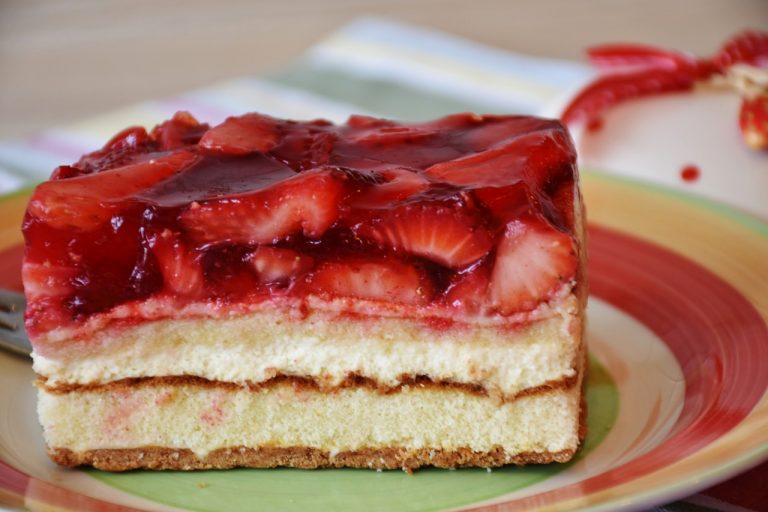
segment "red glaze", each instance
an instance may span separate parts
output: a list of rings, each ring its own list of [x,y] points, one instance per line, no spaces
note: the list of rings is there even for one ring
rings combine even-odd
[[[518,116],[501,117],[460,114],[421,124],[405,124],[359,116],[338,127],[325,121],[295,122],[250,113],[209,129],[184,112],[149,132],[133,127],[117,135],[103,148],[55,171],[50,181],[39,186],[31,198],[23,226],[26,243],[24,278],[29,300],[27,326],[33,338],[60,325],[75,325],[119,305],[156,296],[171,296],[178,302],[213,301],[221,305],[312,294],[325,299],[352,297],[422,308],[451,308],[467,314],[513,314],[531,310],[575,276],[579,238],[575,232],[576,156],[567,132],[559,122]],[[542,255],[550,269],[534,279],[515,267],[542,270],[532,261]],[[510,289],[498,276],[514,276],[525,291]]]

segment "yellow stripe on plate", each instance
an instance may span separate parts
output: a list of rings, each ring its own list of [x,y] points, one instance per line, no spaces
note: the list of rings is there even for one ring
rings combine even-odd
[[[666,247],[705,267],[725,280],[737,289],[757,307],[764,317],[768,317],[768,224],[708,200],[682,194],[658,187],[594,173],[585,173],[582,179],[588,221],[628,233]]]

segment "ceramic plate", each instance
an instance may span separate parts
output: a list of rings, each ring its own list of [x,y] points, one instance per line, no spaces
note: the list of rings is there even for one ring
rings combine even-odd
[[[768,457],[768,375],[763,366],[768,357],[768,275],[765,258],[768,253],[768,225],[736,211],[677,192],[596,173],[585,173],[583,184],[589,211],[590,296],[588,338],[592,364],[588,382],[589,434],[583,451],[568,465],[446,471],[429,468],[410,475],[398,471],[334,470],[241,470],[194,472],[136,472],[113,474],[92,470],[65,470],[48,461],[35,415],[35,394],[29,360],[2,353],[0,361],[0,503],[33,509],[56,507],[77,510],[185,509],[204,510],[400,510],[473,509],[536,510],[640,508],[690,494],[758,463]],[[0,286],[20,288],[21,236],[18,229],[27,196],[21,193],[0,200]]]

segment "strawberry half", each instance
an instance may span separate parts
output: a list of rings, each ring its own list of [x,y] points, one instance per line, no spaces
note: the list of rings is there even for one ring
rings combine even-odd
[[[225,241],[250,244],[272,244],[294,233],[303,232],[306,237],[319,239],[338,218],[338,203],[344,188],[343,174],[328,169],[320,168],[315,170],[300,173],[289,179],[262,190],[239,196],[233,196],[191,204],[180,216],[180,221],[196,241],[206,243]]]
[[[311,269],[314,263],[312,258],[289,249],[262,246],[258,248],[247,257],[247,261],[251,264],[256,271],[260,282],[264,284],[285,282],[300,275],[305,273]]]
[[[308,290],[321,295],[338,296],[407,304],[425,304],[432,294],[432,287],[415,267],[396,260],[384,259],[355,259],[340,261],[330,261],[320,264],[307,282]]]
[[[450,268],[461,268],[483,257],[491,248],[493,242],[491,235],[487,229],[479,225],[478,220],[466,210],[467,206],[463,203],[431,202],[407,203],[388,210],[375,211],[373,217],[352,227],[354,234],[360,238],[374,241],[399,251],[423,257]]]
[[[764,93],[751,97],[744,97],[742,100],[739,119],[739,123],[743,137],[747,145],[753,149],[762,150],[768,149],[768,90]]]
[[[538,222],[517,220],[508,224],[505,232],[498,246],[489,288],[491,304],[502,314],[529,311],[537,307],[539,303],[546,300],[564,283],[574,277],[578,263],[574,244],[569,236],[548,226]]]
[[[55,228],[66,228],[71,227],[83,230],[91,230],[109,221],[114,213],[119,209],[120,200],[130,197],[189,167],[199,158],[186,150],[156,159],[101,172],[64,179],[46,182],[38,186],[35,190],[29,204],[28,213]]]
[[[281,135],[280,129],[277,121],[270,117],[254,113],[236,117],[229,117],[223,123],[208,130],[199,141],[199,147],[209,154],[238,156],[257,152],[265,153],[277,146]]]
[[[177,234],[167,229],[161,233],[151,238],[149,242],[152,252],[156,258],[163,277],[163,282],[166,289],[177,295],[186,296],[197,296],[204,290],[204,277],[199,255],[185,246]]]

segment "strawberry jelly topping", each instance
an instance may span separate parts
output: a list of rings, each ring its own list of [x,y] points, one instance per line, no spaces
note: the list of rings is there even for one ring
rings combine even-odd
[[[140,128],[125,129],[102,148],[70,166],[61,166],[34,192],[22,227],[27,243],[23,273],[29,301],[27,327],[34,336],[57,326],[80,322],[125,303],[164,294],[182,301],[252,302],[278,296],[300,298],[309,293],[325,298],[346,297],[455,310],[470,314],[508,314],[530,310],[575,276],[578,249],[574,213],[576,186],[575,153],[568,134],[559,122],[519,116],[498,117],[458,114],[427,123],[405,124],[353,115],[345,125],[336,126],[322,120],[302,123],[253,114],[229,119],[212,129],[183,112],[148,133]]]

